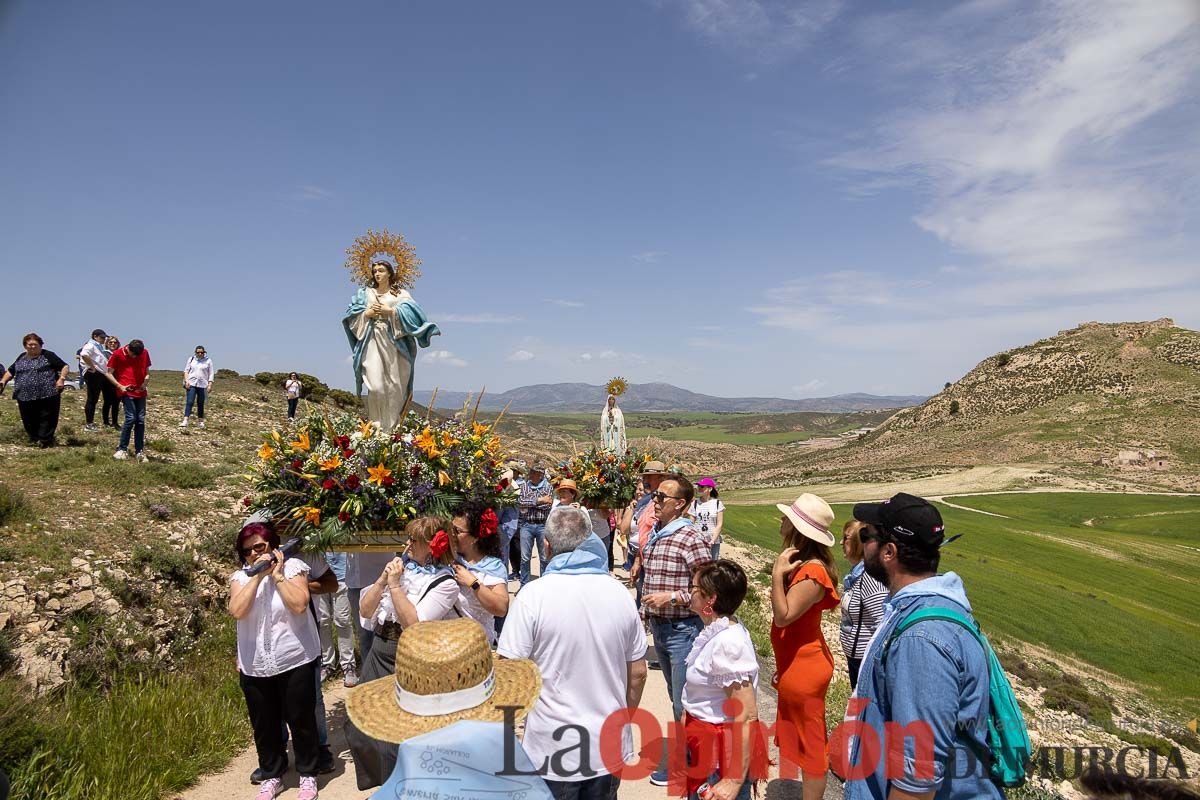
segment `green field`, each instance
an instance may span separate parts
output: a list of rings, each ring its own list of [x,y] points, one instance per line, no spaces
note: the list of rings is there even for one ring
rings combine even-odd
[[[941,506],[948,533],[965,535],[944,549],[940,570],[960,573],[979,619],[990,635],[1028,642],[1091,664],[1149,690],[1154,699],[1192,712],[1200,702],[1200,681],[1195,660],[1200,646],[1200,596],[1196,589],[1196,567],[1200,560],[1200,497],[1049,493],[975,496],[949,499],[959,505],[1004,515],[1007,519]],[[772,505],[728,506],[725,534],[773,550],[778,550],[779,513]],[[851,505],[836,505],[838,527],[849,518]]]

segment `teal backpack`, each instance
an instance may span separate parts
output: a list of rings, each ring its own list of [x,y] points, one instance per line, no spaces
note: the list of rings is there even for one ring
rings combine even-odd
[[[982,647],[988,661],[990,708],[987,737],[989,746],[986,752],[978,752],[976,740],[969,739],[976,756],[987,766],[991,780],[999,787],[1012,788],[1023,786],[1026,778],[1026,769],[1031,751],[1031,745],[1021,710],[1011,686],[990,644],[975,622],[962,614],[947,608],[929,607],[914,612],[903,619],[895,628],[887,640],[881,658],[881,663],[886,667],[887,653],[896,637],[911,626],[926,620],[941,620],[955,623],[971,632]]]

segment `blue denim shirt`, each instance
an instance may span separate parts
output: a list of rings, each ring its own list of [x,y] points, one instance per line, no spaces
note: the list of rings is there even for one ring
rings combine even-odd
[[[846,717],[851,766],[860,763],[864,746],[857,732],[865,726],[873,729],[879,752],[873,771],[845,784],[845,800],[885,800],[891,786],[913,793],[934,792],[937,799],[1003,798],[1002,792],[990,781],[985,767],[976,760],[968,741],[975,738],[978,749],[986,750],[989,697],[988,664],[984,652],[971,633],[955,623],[936,620],[920,622],[898,636],[889,651],[886,666],[880,664],[884,646],[894,628],[910,613],[925,607],[944,607],[972,616],[961,578],[951,572],[916,582],[895,593],[886,604],[884,618],[863,661],[855,696],[851,698]],[[916,744],[910,734],[903,742],[904,759],[889,780],[886,731],[921,721],[927,724],[932,734],[934,764],[932,777],[917,775],[914,767]]]
[[[340,584],[344,585],[347,565],[347,554],[343,552],[330,551],[323,554],[326,562]]]

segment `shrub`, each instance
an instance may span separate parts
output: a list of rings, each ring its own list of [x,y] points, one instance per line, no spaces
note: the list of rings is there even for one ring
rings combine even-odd
[[[298,372],[299,379],[302,385],[301,397],[314,402],[320,402],[325,399],[329,391],[329,387],[314,376]],[[278,372],[260,372],[255,374],[255,380],[262,385],[282,389],[290,373]]]
[[[131,562],[135,569],[148,568],[152,573],[170,581],[180,587],[186,587],[190,585],[195,567],[190,557],[183,553],[175,550],[164,544],[159,547],[142,547],[134,552]]]
[[[359,399],[354,393],[339,389],[331,389],[328,393],[329,399],[341,408],[351,410],[359,408],[361,404]]]
[[[951,388],[952,384],[951,382],[946,382],[944,385],[944,389],[947,390]]]
[[[149,440],[146,444],[147,448],[156,452],[165,453],[172,453],[175,449],[175,445],[172,441],[164,439],[156,439],[154,440]]]
[[[221,368],[217,370],[215,377],[224,379],[231,378],[240,377],[239,373],[234,370],[226,368]]]
[[[24,494],[18,490],[0,483],[0,525],[5,525],[14,522],[29,519],[33,513]]]
[[[949,411],[950,415],[958,415],[960,411],[960,404],[958,400],[952,400],[950,404]]]
[[[1008,365],[1011,360],[1011,356],[1007,353],[1002,353],[997,357],[996,362],[999,367],[1004,367]]]

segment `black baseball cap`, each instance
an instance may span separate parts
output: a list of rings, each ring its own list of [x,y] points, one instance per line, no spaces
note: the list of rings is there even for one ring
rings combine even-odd
[[[937,508],[925,499],[905,493],[899,493],[883,503],[861,503],[854,506],[852,514],[855,519],[883,529],[897,541],[912,545],[924,550],[937,550],[946,539],[943,521]]]

